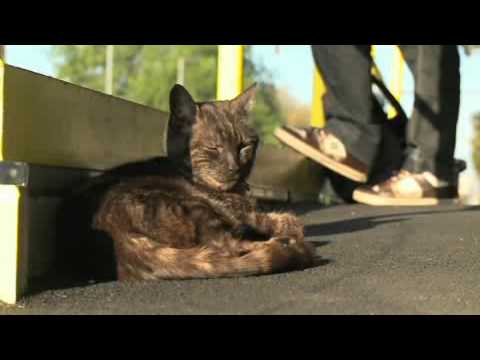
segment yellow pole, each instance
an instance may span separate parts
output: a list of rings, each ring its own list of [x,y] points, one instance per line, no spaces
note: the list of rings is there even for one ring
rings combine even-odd
[[[393,76],[391,86],[392,94],[399,102],[403,96],[404,92],[404,85],[405,65],[405,61],[398,46],[394,46]],[[391,119],[397,115],[396,110],[390,105],[388,112],[388,117]]]
[[[319,71],[315,65],[314,69],[313,94],[311,114],[311,127],[323,128],[325,126],[326,122],[325,114],[323,104],[323,98],[326,93],[326,87],[321,75]]]
[[[114,45],[106,45],[106,49],[105,70],[105,93],[109,95],[113,95],[113,78],[114,56]]]
[[[3,160],[3,112],[4,86],[4,73],[5,69],[4,56],[5,54],[4,45],[0,45],[0,161]]]
[[[377,78],[381,80],[382,78],[381,72],[377,66],[376,61],[378,52],[377,49],[377,45],[372,45],[371,50],[371,54],[373,62],[372,65],[372,74]]]
[[[240,94],[243,90],[243,81],[244,53],[243,45],[218,45],[218,61],[217,84],[217,100],[229,100],[234,98]]]

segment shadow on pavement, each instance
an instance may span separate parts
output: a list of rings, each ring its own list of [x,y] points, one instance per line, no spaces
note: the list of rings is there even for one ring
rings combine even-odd
[[[438,210],[398,212],[398,208],[390,208],[384,207],[385,211],[395,209],[395,212],[372,216],[349,219],[332,222],[306,225],[305,230],[306,237],[310,237],[323,236],[367,230],[381,225],[406,221],[413,217],[421,215],[430,215],[450,213],[456,213],[476,211],[480,212],[480,206],[474,207],[465,207],[454,209],[445,209],[437,208]],[[311,206],[309,210],[304,213],[311,211]]]
[[[375,217],[366,217],[368,218],[363,218],[344,220],[323,224],[305,225],[305,231],[306,237],[312,237],[332,235],[344,233],[349,233],[366,230],[382,225],[392,223],[402,222],[408,220],[407,218],[400,218],[388,220],[379,220]]]

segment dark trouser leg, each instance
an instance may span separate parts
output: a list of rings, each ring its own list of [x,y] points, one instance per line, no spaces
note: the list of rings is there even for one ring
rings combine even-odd
[[[414,79],[417,79],[417,67],[419,51],[419,47],[422,45],[398,45],[400,48],[403,56],[408,66],[414,77]]]
[[[320,71],[328,89],[325,101],[325,109],[328,119],[326,128],[341,140],[345,145],[350,153],[370,167],[372,166],[377,154],[378,146],[381,140],[382,130],[381,124],[373,115],[373,98],[371,84],[371,70],[372,60],[370,54],[370,45],[311,45],[315,62]]]
[[[460,63],[458,50],[456,45],[417,45],[417,50],[413,49],[414,45],[402,45],[410,55],[416,52],[416,61],[410,59],[406,56],[409,65],[414,67],[415,85],[415,99],[413,115],[408,125],[407,136],[407,156],[403,169],[416,173],[426,171],[430,171],[442,180],[451,181],[454,160],[454,154],[456,142],[456,130],[459,113],[460,95],[460,75],[459,71]]]

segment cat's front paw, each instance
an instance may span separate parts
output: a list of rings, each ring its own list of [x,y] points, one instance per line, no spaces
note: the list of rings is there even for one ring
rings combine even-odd
[[[288,255],[295,266],[295,268],[304,268],[312,266],[314,262],[315,254],[315,249],[312,244],[301,240],[289,237],[276,237],[267,242],[270,244],[273,243],[277,250],[284,254],[288,254]]]
[[[291,237],[295,239],[304,240],[304,224],[299,218],[292,214],[286,213],[276,214],[278,213],[271,213],[270,218],[274,221],[275,227],[275,233],[278,236],[284,236]]]

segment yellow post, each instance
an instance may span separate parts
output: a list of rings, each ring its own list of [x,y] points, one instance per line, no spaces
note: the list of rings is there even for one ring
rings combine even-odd
[[[315,65],[314,70],[314,75],[313,94],[311,114],[311,126],[314,127],[322,128],[325,126],[326,122],[325,114],[323,104],[323,98],[326,93],[326,87],[319,71]]]
[[[399,102],[404,94],[404,85],[405,65],[405,61],[399,48],[394,45],[393,77],[391,87],[392,94]],[[396,116],[397,114],[396,110],[390,105],[388,112],[388,116],[390,119]]]
[[[381,80],[382,78],[381,72],[377,66],[376,62],[377,54],[377,45],[372,45],[371,48],[371,54],[373,62],[372,63],[372,74],[377,78]]]
[[[0,161],[3,160],[3,119],[4,107],[3,103],[4,95],[4,75],[5,71],[4,56],[4,45],[0,45]]]
[[[218,62],[217,85],[217,100],[229,100],[234,98],[240,94],[243,90],[243,82],[244,50],[243,45],[218,45]]]

